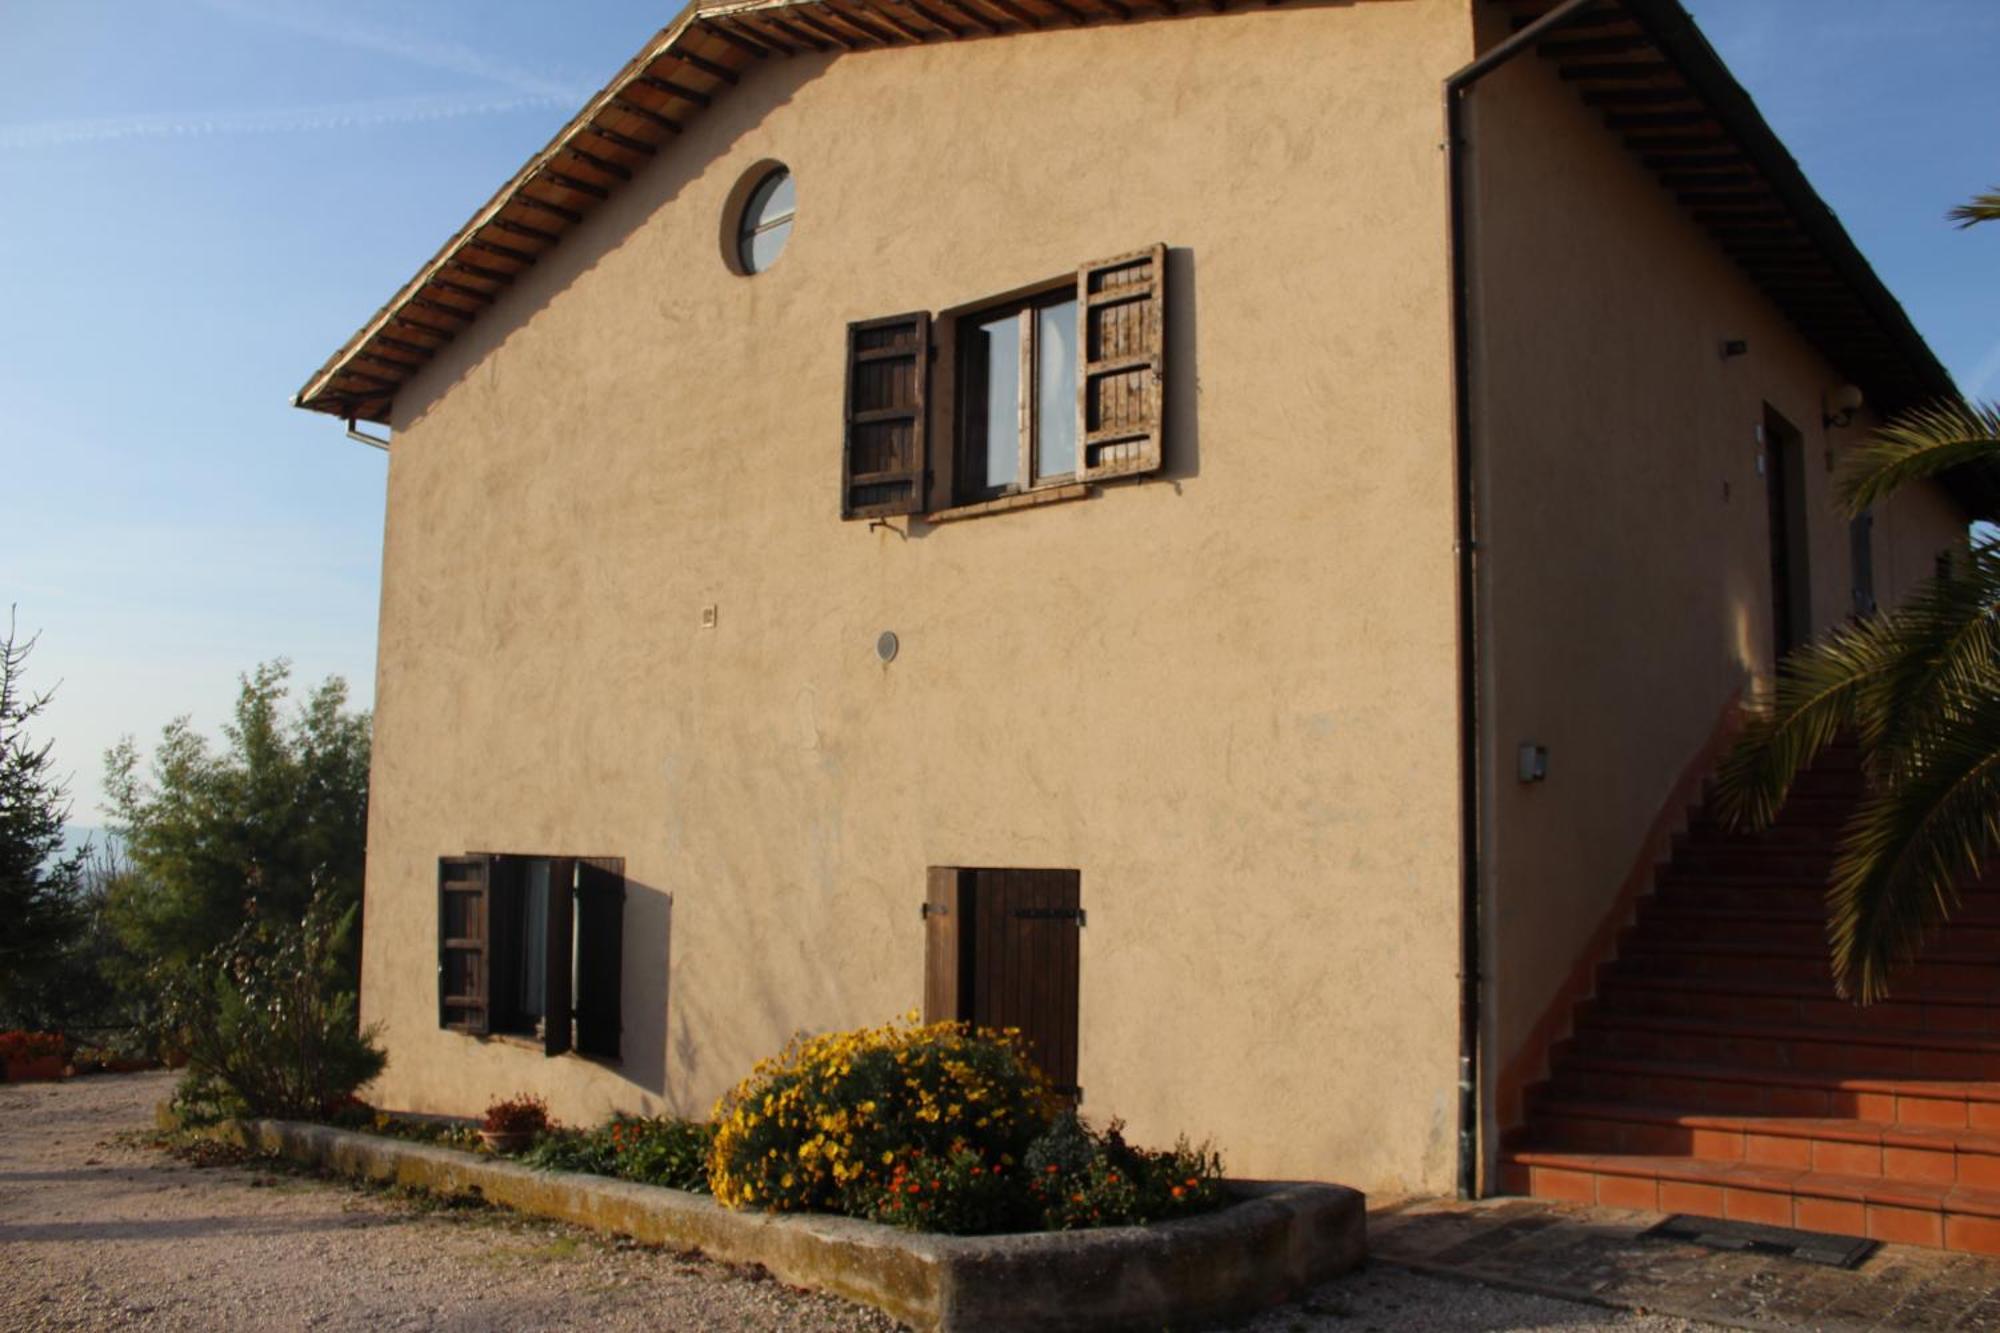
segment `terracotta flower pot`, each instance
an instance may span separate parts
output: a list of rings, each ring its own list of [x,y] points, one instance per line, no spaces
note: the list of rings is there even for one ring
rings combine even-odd
[[[498,1155],[512,1155],[532,1146],[536,1132],[528,1130],[496,1131],[481,1129],[478,1134],[489,1150]]]
[[[50,1055],[23,1060],[11,1059],[6,1062],[6,1078],[8,1082],[40,1081],[57,1080],[63,1076],[65,1061],[61,1055]]]

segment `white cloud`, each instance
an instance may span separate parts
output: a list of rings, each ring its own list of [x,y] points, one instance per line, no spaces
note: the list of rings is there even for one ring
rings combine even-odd
[[[41,149],[123,139],[295,133],[349,129],[504,113],[539,107],[572,108],[577,100],[566,93],[499,96],[431,95],[384,98],[338,103],[252,110],[141,113],[119,116],[0,125],[0,151]]]

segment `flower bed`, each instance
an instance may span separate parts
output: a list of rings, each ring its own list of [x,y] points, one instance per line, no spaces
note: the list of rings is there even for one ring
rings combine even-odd
[[[66,1065],[67,1039],[59,1033],[12,1030],[0,1034],[0,1064],[4,1064],[6,1081],[13,1082],[54,1080],[63,1077]]]

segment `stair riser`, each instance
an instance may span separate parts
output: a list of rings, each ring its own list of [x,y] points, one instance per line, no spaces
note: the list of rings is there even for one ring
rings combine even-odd
[[[1864,1077],[1965,1080],[2000,1080],[2000,1057],[1986,1053],[1857,1040],[1853,1035],[1829,1034],[1825,1040],[1780,1039],[1732,1033],[1694,1033],[1593,1024],[1582,1027],[1569,1041],[1571,1050],[1588,1057],[1726,1066],[1751,1070]]]
[[[1759,1134],[1746,1130],[1681,1126],[1551,1114],[1538,1121],[1538,1135],[1547,1142],[1560,1144],[1563,1152],[1676,1156],[1711,1162],[1741,1162],[1761,1166],[1985,1189],[2000,1188],[2000,1155],[1952,1149],[1887,1145],[1830,1138]]]
[[[1596,1012],[1788,1026],[1821,1027],[1836,1031],[1899,1031],[1988,1037],[2000,1030],[2000,1015],[1982,1005],[1931,1005],[1894,999],[1863,1008],[1834,997],[1829,986],[1825,998],[1760,995],[1725,991],[1657,988],[1635,985],[1615,978],[1601,979]]]
[[[1737,1220],[1988,1255],[2000,1253],[2000,1227],[1986,1217],[1754,1189],[1728,1188],[1714,1185],[1519,1164],[1503,1160],[1499,1179],[1503,1192],[1613,1208],[1678,1213]]]
[[[1628,975],[1654,978],[1667,977],[1796,985],[1831,985],[1829,964],[1824,956],[1734,954],[1651,948],[1645,940],[1628,941],[1618,967]],[[1896,995],[1907,999],[1943,995],[1983,998],[1992,995],[2000,976],[2000,963],[1947,962],[1930,958],[1903,969],[1893,978]]]
[[[1717,916],[1662,903],[1646,905],[1639,914],[1638,927],[1649,939],[1736,945],[1765,944],[1788,949],[1825,947],[1827,926],[1820,920],[1747,919],[1740,917]],[[1956,920],[1939,933],[1938,944],[1955,952],[1992,955],[2000,964],[2000,927]]]
[[[1686,913],[1722,911],[1785,914],[1818,921],[1825,919],[1827,890],[1823,887],[1784,884],[1744,885],[1719,885],[1709,881],[1677,881],[1663,885],[1647,903],[1653,910]],[[1979,926],[2000,929],[2000,895],[1984,891],[1967,894],[1944,929],[1947,939],[1959,926]]]
[[[1974,1102],[1950,1096],[1932,1097],[1723,1080],[1697,1074],[1681,1075],[1645,1074],[1586,1068],[1561,1069],[1551,1083],[1551,1093],[1564,1099],[1671,1106],[1695,1113],[1853,1118],[1917,1127],[2000,1131],[2000,1103]]]

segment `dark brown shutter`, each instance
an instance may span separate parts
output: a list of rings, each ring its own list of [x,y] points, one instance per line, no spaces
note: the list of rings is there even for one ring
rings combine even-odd
[[[566,1052],[572,1048],[574,939],[573,923],[576,862],[569,858],[551,858],[549,864],[547,916],[544,964],[543,1037],[545,1054],[552,1056]]]
[[[972,1017],[964,1001],[964,987],[971,973],[962,963],[971,941],[961,930],[969,895],[960,887],[970,880],[971,872],[952,867],[931,867],[928,872],[927,894],[923,907],[925,926],[925,971],[923,1017],[926,1024]]]
[[[576,1049],[580,1054],[615,1061],[621,1056],[622,917],[625,894],[624,861],[619,858],[584,858],[578,863],[576,901]]]
[[[929,362],[929,314],[919,312],[849,324],[847,338],[847,373],[842,481],[842,518],[850,519],[920,512],[925,502],[927,458],[926,394]]]
[[[1079,873],[1073,870],[979,870],[974,872],[969,919],[959,926],[974,933],[970,1018],[980,1028],[1019,1028],[1030,1055],[1060,1092],[1077,1096],[1079,932],[1083,924]]]
[[[1153,472],[1162,467],[1163,389],[1165,354],[1166,246],[1156,246],[1084,265],[1076,276],[1079,328],[1078,481],[1092,481]]]
[[[440,1027],[479,1035],[490,1031],[491,965],[491,885],[496,858],[488,856],[439,857],[438,866],[439,904],[438,974]]]

